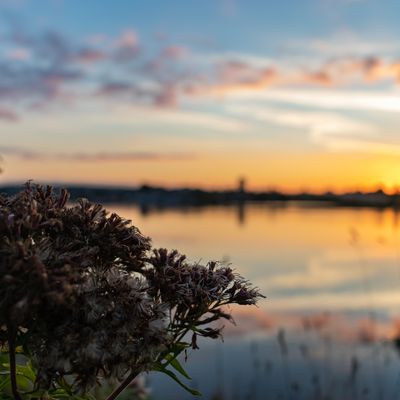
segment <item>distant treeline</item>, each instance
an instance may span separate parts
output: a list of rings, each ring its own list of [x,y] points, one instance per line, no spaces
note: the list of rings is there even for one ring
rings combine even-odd
[[[137,204],[143,207],[179,207],[211,205],[227,205],[248,202],[282,202],[293,201],[326,203],[331,206],[376,207],[398,207],[400,203],[400,195],[389,195],[380,190],[368,193],[360,192],[341,194],[328,193],[320,194],[305,193],[289,194],[276,191],[255,192],[240,190],[227,190],[211,191],[199,189],[186,188],[170,189],[145,185],[135,188],[96,187],[69,185],[59,185],[59,187],[66,187],[71,195],[71,201],[80,198],[87,198],[92,201],[104,203],[130,203]],[[0,187],[0,193],[13,194],[19,192],[22,186],[11,185]]]

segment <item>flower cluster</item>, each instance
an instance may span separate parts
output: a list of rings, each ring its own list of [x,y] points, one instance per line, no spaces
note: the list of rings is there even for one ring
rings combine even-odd
[[[0,249],[0,324],[14,330],[20,327],[29,328],[34,324],[40,314],[52,311],[54,304],[61,306],[68,302],[73,286],[79,283],[81,264],[68,258],[68,250],[56,251],[63,248],[58,242],[57,235],[62,228],[61,214],[68,198],[66,192],[62,192],[58,198],[52,196],[50,190],[44,191],[41,187],[34,190],[28,184],[26,189],[14,198],[0,197],[0,230],[1,234]]]
[[[37,369],[36,386],[47,388],[53,387],[66,376],[72,376],[77,386],[84,390],[93,386],[103,378],[123,379],[125,375],[162,368],[160,362],[188,333],[192,333],[192,347],[197,348],[196,336],[219,337],[220,329],[210,324],[222,318],[231,319],[222,307],[231,304],[255,304],[260,295],[258,291],[228,267],[211,262],[205,266],[187,262],[185,257],[176,251],[169,252],[165,249],[151,250],[150,240],[128,221],[114,214],[110,214],[101,206],[82,199],[73,206],[67,206],[68,194],[65,190],[56,195],[50,187],[44,188],[27,184],[24,190],[14,197],[0,196],[0,346],[8,345],[11,361],[16,346],[21,345]]]
[[[147,371],[160,353],[167,348],[168,341],[164,311],[161,305],[155,304],[146,292],[147,288],[142,280],[117,270],[110,270],[95,276],[91,276],[81,285],[76,296],[78,306],[72,307],[59,319],[49,335],[42,335],[47,323],[41,324],[30,334],[28,346],[36,362],[40,367],[38,378],[41,383],[49,386],[54,378],[59,375],[72,375],[76,377],[80,387],[88,388],[95,385],[99,377],[114,377],[120,380],[131,370]]]
[[[210,262],[205,266],[197,263],[193,264],[186,261],[186,256],[179,254],[176,250],[169,252],[165,249],[155,249],[148,261],[152,268],[147,269],[144,273],[149,282],[150,292],[152,296],[162,303],[167,303],[170,311],[169,327],[175,336],[181,336],[183,332],[193,331],[192,347],[197,348],[196,335],[215,338],[220,335],[221,328],[206,326],[222,318],[231,320],[231,316],[223,310],[223,306],[230,304],[250,305],[255,304],[260,295],[257,290],[229,267],[220,264],[216,262]]]

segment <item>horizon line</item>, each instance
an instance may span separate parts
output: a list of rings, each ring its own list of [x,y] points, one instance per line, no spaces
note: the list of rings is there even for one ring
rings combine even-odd
[[[174,185],[144,182],[134,184],[112,183],[62,181],[54,182],[43,182],[39,180],[30,179],[22,182],[13,180],[0,182],[0,188],[11,187],[19,187],[23,188],[27,182],[44,186],[51,186],[55,188],[60,188],[64,187],[67,189],[71,187],[86,189],[133,190],[138,190],[146,186],[153,189],[172,190],[199,190],[207,192],[239,191],[239,185],[222,186],[214,187],[183,183]],[[261,188],[249,187],[244,190],[245,193],[278,193],[284,195],[298,195],[302,194],[315,195],[326,195],[330,194],[338,196],[354,193],[360,193],[364,194],[382,192],[386,195],[394,195],[400,193],[400,189],[395,186],[390,189],[381,183],[376,185],[372,185],[368,188],[360,186],[346,189],[328,188],[324,190],[308,188],[288,189],[281,188],[274,186],[268,186]]]

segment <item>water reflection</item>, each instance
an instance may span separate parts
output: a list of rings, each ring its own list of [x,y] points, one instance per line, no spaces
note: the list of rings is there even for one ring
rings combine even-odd
[[[201,350],[190,355],[188,367],[194,378],[193,382],[208,398],[243,399],[395,399],[400,388],[398,353],[400,340],[400,266],[398,214],[393,210],[331,208],[277,203],[272,206],[240,204],[236,207],[206,207],[191,209],[142,210],[132,207],[114,205],[110,208],[131,219],[147,235],[151,236],[155,245],[179,250],[189,255],[192,260],[227,259],[242,273],[261,288],[267,298],[258,308],[232,309],[237,326],[226,326],[225,344],[204,342]],[[156,375],[151,378],[155,399],[182,399],[191,398],[173,384]]]

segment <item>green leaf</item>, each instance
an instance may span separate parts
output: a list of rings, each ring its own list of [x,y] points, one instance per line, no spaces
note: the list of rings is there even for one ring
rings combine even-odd
[[[195,396],[201,396],[201,393],[198,391],[189,387],[185,384],[177,377],[175,373],[163,367],[159,367],[159,366],[154,369],[154,370],[160,372],[161,372],[169,376],[170,377],[188,392]]]
[[[177,356],[181,353],[186,349],[190,347],[190,343],[184,342],[179,342],[177,343],[176,343],[169,348],[168,353],[171,353]]]
[[[36,375],[29,362],[25,366],[23,365],[17,365],[16,368],[16,373],[17,377],[21,376],[25,378],[31,382],[34,383],[36,379]],[[2,374],[10,374],[10,364],[8,363],[3,363],[2,366],[7,370],[0,372]]]
[[[21,346],[17,346],[15,349],[15,353],[18,354],[23,354],[23,347]]]
[[[1,380],[0,378],[0,391],[1,391],[6,387],[9,385],[10,385],[10,381],[11,381],[9,376],[5,377],[4,376]]]
[[[177,371],[186,378],[190,380],[191,380],[191,378],[182,366],[174,354],[168,354],[165,358],[168,362],[164,364],[164,367],[168,365],[170,365]]]
[[[66,393],[71,396],[73,395],[73,390],[72,385],[68,384],[65,378],[61,378],[57,380],[57,384],[58,384],[60,388],[57,390],[61,390],[65,393]]]

